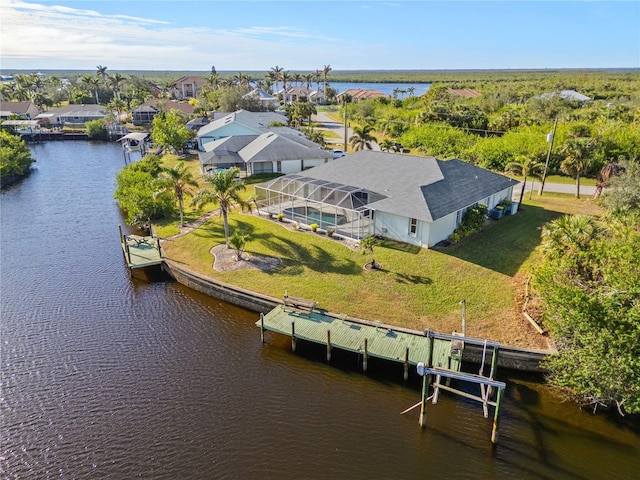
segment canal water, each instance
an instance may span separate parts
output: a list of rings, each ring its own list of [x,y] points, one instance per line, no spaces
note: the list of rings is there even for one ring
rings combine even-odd
[[[637,429],[600,416],[593,416],[555,398],[537,382],[503,371],[500,379],[508,382],[497,448],[490,445],[491,420],[483,418],[480,406],[442,393],[439,404],[428,406],[427,430],[419,430],[417,410],[403,416],[399,413],[420,400],[419,380],[414,373],[406,385],[402,380],[402,367],[370,362],[369,374],[361,373],[357,356],[336,352],[330,366],[325,363],[323,349],[301,343],[294,355],[287,339],[270,334],[267,345],[261,345],[256,314],[201,295],[170,281],[138,274],[130,278],[119,246],[118,225],[124,223],[113,197],[115,176],[124,163],[119,146],[84,142],[52,142],[31,147],[37,161],[32,176],[1,192],[0,449],[0,477],[4,479],[177,479],[397,479],[430,478],[483,479],[633,479],[640,470],[640,435]]]

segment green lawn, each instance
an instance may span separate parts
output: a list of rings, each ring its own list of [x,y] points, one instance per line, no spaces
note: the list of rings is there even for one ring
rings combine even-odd
[[[534,334],[518,310],[518,300],[522,295],[526,279],[537,258],[541,225],[565,212],[599,214],[599,209],[590,198],[578,200],[568,195],[548,194],[543,199],[524,202],[521,213],[489,224],[486,229],[456,245],[436,250],[421,249],[394,242],[382,242],[375,250],[375,260],[382,264],[382,271],[368,272],[361,267],[370,257],[346,247],[345,242],[329,239],[324,235],[292,230],[289,224],[266,219],[247,214],[233,213],[230,218],[231,230],[238,228],[252,236],[246,250],[251,254],[276,256],[282,260],[281,266],[270,272],[251,270],[220,272],[213,270],[210,248],[223,242],[222,220],[216,217],[188,235],[163,243],[165,255],[209,277],[272,296],[281,297],[285,294],[313,299],[332,312],[419,329],[429,328],[445,332],[460,330],[460,300],[467,300],[467,330],[469,335],[497,340],[512,345],[544,347],[544,342]]]

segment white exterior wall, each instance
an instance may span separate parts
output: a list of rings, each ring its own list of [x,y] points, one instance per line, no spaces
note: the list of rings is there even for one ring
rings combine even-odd
[[[418,220],[417,225],[417,230],[415,236],[409,233],[410,223],[410,219],[408,218],[380,211],[376,211],[374,215],[375,222],[374,233],[378,235],[413,245],[424,247],[428,246],[428,239],[431,226],[428,222]]]
[[[435,222],[431,224],[430,235],[428,241],[428,246],[431,247],[435,245],[439,242],[447,239],[454,231],[457,227],[456,220],[457,213],[453,213],[439,219]]]
[[[417,246],[429,248],[446,239],[452,234],[457,227],[457,216],[458,212],[454,212],[439,219],[434,222],[428,222],[420,220],[417,221],[417,230],[415,235],[409,234],[410,224],[409,218],[387,213],[385,212],[375,211],[375,234]],[[510,187],[477,202],[484,204],[490,209],[494,207],[503,199],[511,199],[513,187]]]

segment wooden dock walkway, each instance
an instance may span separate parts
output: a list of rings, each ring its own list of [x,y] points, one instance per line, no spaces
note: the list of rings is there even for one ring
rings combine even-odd
[[[160,246],[158,238],[150,236],[124,235],[120,231],[121,244],[127,265],[131,270],[141,268],[158,265],[162,264],[162,258]]]
[[[292,337],[292,349],[295,349],[295,343],[297,339],[327,345],[327,359],[330,360],[331,349],[335,348],[363,355],[363,369],[366,369],[368,356],[405,364],[405,376],[406,378],[409,366],[428,361],[431,338],[419,332],[400,330],[382,324],[366,323],[328,315],[321,312],[281,305],[261,317],[256,324],[259,328]],[[460,371],[462,358],[463,342],[433,338],[432,365],[446,370]]]

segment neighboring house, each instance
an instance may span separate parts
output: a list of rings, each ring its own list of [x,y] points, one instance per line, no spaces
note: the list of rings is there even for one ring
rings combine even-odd
[[[237,167],[248,175],[263,173],[294,173],[317,166],[332,160],[333,156],[318,145],[311,141],[295,130],[283,127],[257,135],[236,135],[223,138],[205,144],[205,152],[199,152],[199,156],[203,173],[209,172],[215,169],[222,169]]]
[[[559,97],[564,100],[570,101],[574,101],[582,103],[586,102],[591,100],[591,98],[582,94],[581,94],[574,90],[561,90],[563,91],[542,94],[535,98],[542,99],[546,99],[554,97]]]
[[[6,120],[12,117],[16,117],[27,120],[33,120],[36,116],[40,114],[40,109],[34,103],[25,101],[17,102],[2,101],[0,104],[0,119]]]
[[[359,88],[349,89],[341,93],[336,96],[337,100],[341,103],[346,96],[350,97],[352,102],[356,103],[360,100],[363,100],[375,98],[389,98],[389,96],[383,93],[376,90],[367,90]]]
[[[130,112],[132,117],[133,124],[138,126],[151,124],[155,115],[161,111],[168,111],[175,110],[180,112],[189,118],[194,112],[194,107],[187,102],[171,101],[164,99],[155,99],[142,104]]]
[[[244,95],[244,97],[256,99],[265,110],[274,110],[280,106],[280,102],[278,98],[259,88],[256,88]]]
[[[415,245],[429,248],[448,238],[460,224],[464,211],[480,202],[491,209],[504,199],[511,199],[513,188],[518,182],[505,176],[488,171],[457,159],[446,161],[430,158],[364,150],[297,174],[286,175],[255,187],[259,212],[265,214],[284,213],[286,218],[308,224],[317,222],[323,229],[334,228],[338,234],[357,239],[373,234]]]
[[[156,114],[160,111],[153,106],[148,104],[142,104],[136,108],[131,111],[132,123],[137,126],[146,125],[151,124]]]
[[[282,98],[284,103],[289,104],[305,99],[308,101],[312,101],[315,96],[314,94],[315,92],[303,86],[290,86],[285,89],[281,89],[277,94]]]
[[[57,108],[53,108],[48,110],[47,114],[51,115],[50,120],[51,124],[59,124],[65,126],[82,126],[87,122],[105,118],[108,112],[104,106],[93,104],[76,104]]]
[[[198,93],[206,83],[205,79],[201,77],[187,76],[179,78],[169,90],[169,93],[172,98],[181,99],[187,99],[196,97]]]
[[[476,98],[481,96],[482,94],[472,89],[464,88],[466,89],[457,89],[447,88],[446,92],[451,96],[469,98]]]
[[[203,126],[198,132],[196,139],[199,151],[205,151],[204,145],[209,142],[223,138],[238,135],[259,135],[271,130],[270,125],[277,123],[286,125],[288,122],[286,117],[282,114],[271,112],[251,112],[244,110],[235,111],[218,118],[218,114],[214,116],[214,120],[207,125]]]

